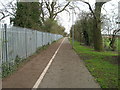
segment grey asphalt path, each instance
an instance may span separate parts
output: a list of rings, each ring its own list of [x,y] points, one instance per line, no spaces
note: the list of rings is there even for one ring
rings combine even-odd
[[[82,60],[80,60],[79,56],[78,56],[72,48],[72,47],[69,42],[67,38],[66,38],[57,54],[54,60],[51,65],[42,81],[39,86],[39,88],[100,88],[99,84],[94,80],[94,76],[93,78],[92,76],[85,66]]]

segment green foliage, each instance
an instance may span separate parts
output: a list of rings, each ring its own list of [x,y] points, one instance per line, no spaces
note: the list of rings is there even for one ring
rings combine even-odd
[[[44,31],[52,33],[64,35],[64,32],[65,28],[63,26],[59,25],[57,21],[55,20],[49,19],[49,18],[44,22],[44,26],[42,28]]]
[[[2,76],[3,78],[11,74],[15,71],[16,71],[16,70],[21,62],[22,62],[22,59],[17,56],[16,57],[15,62],[14,60],[10,60],[12,61],[2,63],[2,67],[1,65],[2,71]]]
[[[14,26],[17,26],[27,28],[39,30],[46,32],[54,33],[64,35],[64,32],[65,28],[63,26],[59,25],[57,21],[53,19],[47,18],[46,17],[42,18],[41,19],[41,15],[43,15],[43,12],[45,16],[47,14],[42,10],[44,10],[42,4],[43,3],[35,2],[17,2],[17,8],[15,18],[11,18],[11,22],[13,22]],[[43,18],[44,20],[44,21],[43,23]]]
[[[119,68],[118,70],[119,67],[120,69],[120,66],[118,66],[118,62],[116,63],[112,63],[115,62],[112,58],[115,57],[119,56],[118,55],[117,53],[111,52],[105,51],[107,52],[97,52],[93,50],[95,49],[83,46],[80,45],[80,43],[75,41],[74,46],[75,51],[77,52],[84,61],[86,66],[91,73],[95,78],[98,83],[100,84],[101,88],[120,88],[120,86],[118,84],[119,81],[120,83],[120,80],[118,81],[118,76],[120,76],[120,73],[118,73]],[[110,61],[108,57],[110,57],[113,62]],[[115,60],[117,61],[117,57]],[[71,42],[72,44],[72,41]]]
[[[120,36],[118,39],[118,47],[117,45],[118,48],[119,53],[120,51]]]
[[[93,21],[93,16],[92,18],[91,13],[86,13],[84,12],[80,18],[79,16],[79,20],[77,20],[74,26],[74,30],[75,40],[80,41],[80,42],[85,44],[86,45],[91,46],[89,45],[93,45],[93,37],[94,39],[93,35],[92,31],[93,33],[93,24],[94,26]],[[71,37],[72,35],[72,30],[73,26],[71,29]]]
[[[52,27],[57,24],[57,21],[53,20],[52,20],[48,18],[44,23],[44,24],[42,28],[43,30],[47,32],[51,32],[52,31]]]
[[[9,68],[9,64],[5,63],[2,63],[2,67],[1,65],[2,71],[2,77],[3,77],[7,76],[10,72]]]
[[[108,51],[112,51],[114,49],[110,47],[110,40],[108,39],[111,39],[107,37],[103,37],[103,39],[104,49]],[[115,43],[114,42],[115,46],[114,51],[118,51],[119,47],[119,38],[116,38]]]
[[[94,49],[97,51],[103,51],[103,44],[101,32],[101,16],[100,18],[101,14],[101,9],[103,5],[105,2],[96,2],[95,5],[95,11],[93,11],[90,5],[88,4],[90,3],[85,3],[89,5],[89,8],[91,12],[91,14],[87,13],[83,13],[83,15],[79,14],[82,16],[79,18],[81,21],[81,27],[80,27],[82,31],[82,34],[80,36],[84,35],[83,36],[83,38],[84,44],[88,46],[92,44],[94,45]],[[92,25],[92,29],[90,31],[89,28],[91,28]],[[92,20],[91,24],[89,21],[91,21]]]
[[[16,66],[18,66],[22,60],[22,59],[17,56],[16,57],[15,62]]]
[[[41,24],[40,17],[40,13],[41,13],[39,9],[40,8],[39,3],[40,2],[17,2],[17,7],[16,14],[15,18],[11,19],[11,23],[13,21],[14,26],[18,26],[27,28],[38,29],[39,31]]]

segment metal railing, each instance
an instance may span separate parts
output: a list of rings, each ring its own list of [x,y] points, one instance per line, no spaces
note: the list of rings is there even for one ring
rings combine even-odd
[[[45,45],[50,44],[54,41],[58,40],[58,39],[62,38],[62,35],[48,33],[46,32],[42,32],[35,30],[24,28],[17,27],[13,27],[7,28],[6,24],[5,26],[4,24],[4,28],[0,28],[0,56],[1,58],[0,63],[2,63],[6,62],[14,64],[15,62],[16,57],[18,57],[22,59],[24,59],[30,56],[36,52],[38,48],[39,48]]]

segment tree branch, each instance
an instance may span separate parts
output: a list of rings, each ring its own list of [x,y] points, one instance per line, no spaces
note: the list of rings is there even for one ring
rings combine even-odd
[[[71,3],[69,2],[63,7],[64,8],[54,14],[54,15],[58,15],[56,14],[60,13],[65,10],[65,8]]]
[[[12,1],[5,5],[1,2],[0,2],[4,8],[0,10],[0,13],[3,15],[0,19],[0,21],[5,18],[12,15],[13,16],[15,16],[15,12],[13,12],[10,12],[9,9],[13,9],[12,10],[14,9],[14,11],[15,11],[15,7],[12,3],[14,0],[12,0]]]
[[[88,5],[90,10],[93,15],[94,19],[98,20],[97,19],[97,18],[93,10],[92,9],[91,5],[87,2],[83,1],[82,2],[87,4]]]

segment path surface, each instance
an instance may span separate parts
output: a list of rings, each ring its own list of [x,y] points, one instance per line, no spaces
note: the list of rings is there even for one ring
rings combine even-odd
[[[79,56],[75,53],[70,44],[67,38],[66,38],[61,47],[54,60],[52,64],[48,70],[44,78],[43,79],[43,80],[39,86],[39,88],[100,88],[98,84],[94,81],[94,79],[89,72],[85,66],[82,60],[80,60]]]
[[[75,53],[70,44],[67,38],[65,38],[65,39],[59,50],[54,59],[50,67],[44,77],[41,83],[40,83],[38,88],[100,88],[100,86],[96,83],[94,79],[89,72],[85,66],[82,60],[80,60],[79,56]],[[3,87],[6,88],[32,88],[34,85],[47,64],[52,57],[55,51],[56,51],[60,44],[62,40],[58,41],[60,42],[55,43],[52,45],[46,50],[42,52],[38,55],[30,59],[32,59],[32,60],[26,64],[15,73],[9,77],[3,80]]]
[[[32,88],[33,86],[36,82],[42,72],[48,63],[49,61],[52,57],[56,50],[60,44],[62,40],[58,40],[60,41],[54,43],[51,45],[45,50],[36,55],[34,55],[28,59],[31,61],[28,62],[20,68],[19,69],[19,70],[12,75],[2,80],[2,87],[5,88]]]

